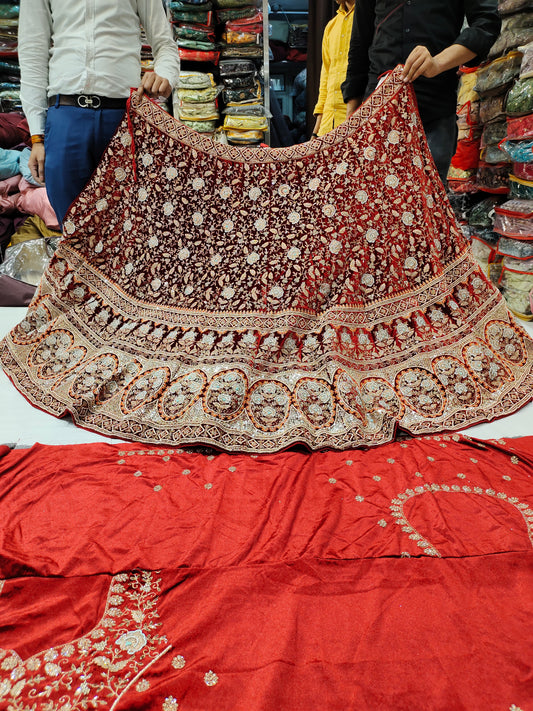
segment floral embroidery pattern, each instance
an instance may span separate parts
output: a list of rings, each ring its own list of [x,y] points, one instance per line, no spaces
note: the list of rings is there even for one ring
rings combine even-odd
[[[485,489],[478,486],[438,484],[434,482],[412,488],[407,489],[396,497],[390,504],[391,514],[395,519],[395,523],[401,527],[411,540],[415,541],[417,546],[421,548],[426,555],[440,557],[438,550],[413,527],[408,520],[404,511],[404,506],[406,502],[415,497],[428,493],[461,493],[491,497],[512,505],[519,511],[526,525],[530,542],[533,547],[533,511],[527,503],[521,502],[515,497],[510,497],[504,492],[497,492],[491,488]]]
[[[203,443],[231,451],[274,452],[298,442],[315,449],[329,447],[340,449],[389,442],[398,426],[414,434],[457,428],[515,411],[530,399],[533,388],[533,347],[530,339],[516,326],[499,293],[478,270],[439,183],[426,145],[422,143],[411,91],[394,71],[351,119],[317,141],[277,150],[220,145],[179,124],[150,100],[134,100],[130,113],[132,134],[125,119],[95,175],[67,215],[65,234],[24,320],[4,340],[0,356],[5,370],[29,400],[54,415],[70,412],[76,421],[100,433],[161,445]],[[130,168],[134,150],[137,179]]]
[[[167,640],[157,632],[161,624],[158,620],[157,604],[160,583],[151,572],[135,572],[115,575],[112,579],[103,617],[92,631],[68,644],[49,649],[24,660],[13,650],[0,650],[0,696],[9,700],[9,711],[24,711],[37,708],[41,711],[54,711],[59,708],[71,711],[93,708],[107,708],[133,683],[146,667],[165,651]],[[142,679],[135,688],[140,693],[150,687],[149,683]]]

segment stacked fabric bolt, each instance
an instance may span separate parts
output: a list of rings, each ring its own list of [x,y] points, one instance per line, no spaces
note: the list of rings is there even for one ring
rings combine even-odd
[[[502,31],[490,51],[488,60],[475,70],[475,82],[471,88],[478,98],[478,128],[482,129],[480,140],[480,159],[476,173],[458,177],[452,164],[449,175],[449,187],[451,191],[466,190],[470,201],[474,201],[481,195],[492,194],[469,209],[464,205],[453,205],[458,217],[466,220],[472,241],[472,249],[481,266],[491,279],[499,285],[511,309],[522,318],[531,318],[531,300],[528,295],[533,289],[533,73],[533,3],[529,0],[499,0],[498,8],[502,18]],[[472,115],[473,98],[467,111],[458,112],[460,121],[466,115],[468,124]],[[460,139],[456,156],[461,157],[462,148]],[[472,146],[472,160],[475,151]]]
[[[263,31],[263,16],[261,12],[256,11],[253,16],[226,21],[222,36],[222,57],[227,58],[255,58],[260,59],[263,54],[263,47],[262,43]]]
[[[219,46],[216,42],[213,6],[212,0],[174,0],[167,4],[173,29],[173,33],[180,50],[180,58],[184,61],[209,62],[217,64],[220,56]]]
[[[519,75],[522,58],[522,53],[513,50],[489,63],[478,70],[478,79],[475,87],[481,98],[480,116],[483,120],[484,126],[482,138],[482,150],[480,164],[478,169],[477,182],[479,188],[487,192],[503,194],[507,193],[509,188],[510,159],[507,154],[500,149],[499,145],[506,135],[506,97]]]
[[[512,199],[495,208],[494,231],[500,235],[496,252],[502,257],[502,266],[500,278],[498,283],[507,301],[509,308],[518,316],[529,320],[533,319],[531,308],[530,294],[533,290],[533,199]]]
[[[452,193],[467,195],[477,192],[477,188],[475,179],[479,161],[481,130],[479,123],[479,96],[474,88],[477,80],[477,68],[470,68],[462,67],[460,71],[457,105],[457,117],[458,139],[456,152],[452,159],[448,175],[448,186]],[[461,200],[461,204],[470,204],[466,197]]]
[[[222,95],[226,104],[223,128],[229,143],[243,145],[256,145],[264,141],[264,134],[268,129],[268,122],[267,113],[262,103],[261,85],[257,77],[257,67],[252,59],[222,59],[219,66],[219,72],[223,87]]]
[[[19,7],[18,3],[3,0],[0,4],[0,108],[1,112],[21,111],[20,92],[20,71],[18,63],[17,46],[17,40]]]
[[[187,125],[197,131],[203,133],[214,133],[220,116],[217,101],[219,89],[216,85],[212,74],[199,72],[181,72],[180,77],[180,83],[178,88],[174,90],[173,99],[174,115]]]

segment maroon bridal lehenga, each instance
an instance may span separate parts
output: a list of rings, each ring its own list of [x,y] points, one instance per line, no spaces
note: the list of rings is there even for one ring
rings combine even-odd
[[[32,404],[59,417],[70,413],[77,424],[103,434],[159,445],[207,444],[228,451],[270,453],[301,442],[311,448],[345,449],[391,441],[397,428],[415,434],[457,429],[510,414],[533,396],[533,343],[514,321],[501,296],[476,265],[447,200],[424,139],[411,88],[405,85],[396,69],[349,120],[321,139],[284,149],[230,147],[217,144],[180,124],[148,99],[134,100],[92,179],[68,212],[62,240],[24,320],[3,340],[1,358],[6,374]]]

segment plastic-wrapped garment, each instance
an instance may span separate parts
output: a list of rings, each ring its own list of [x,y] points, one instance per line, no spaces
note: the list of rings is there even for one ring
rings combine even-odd
[[[198,11],[200,12],[184,11],[175,10],[171,12],[171,19],[173,23],[184,22],[197,22],[203,24],[212,24],[213,13],[210,11]]]
[[[193,89],[200,90],[215,87],[215,82],[213,74],[205,72],[180,72],[179,83],[178,89]]]
[[[485,124],[489,122],[506,116],[506,107],[505,109],[506,94],[502,94],[496,96],[488,97],[480,101],[479,112],[479,122]]]
[[[496,57],[511,50],[516,50],[521,45],[523,45],[530,41],[533,33],[533,27],[528,26],[501,32],[496,41],[489,51],[489,58]]]
[[[256,100],[260,100],[262,95],[260,83],[257,80],[254,86],[247,88],[233,89],[225,88],[223,91],[223,100],[228,104],[239,102],[244,102]]]
[[[489,145],[481,150],[480,157],[481,160],[487,163],[494,164],[505,162],[511,162],[507,154],[497,145]]]
[[[529,138],[533,139],[533,113],[524,116],[513,118],[507,118],[507,140],[521,140]]]
[[[474,240],[474,239],[486,245],[492,249],[496,248],[501,237],[499,234],[494,232],[490,227],[486,228],[482,228],[469,226],[469,230],[471,239]]]
[[[203,62],[209,62],[217,65],[221,54],[219,51],[205,51],[190,49],[183,47],[179,47],[180,60],[184,61]]]
[[[222,36],[222,40],[228,45],[236,45],[259,44],[262,32],[252,32],[248,31],[246,32],[242,31],[226,30]]]
[[[260,103],[256,101],[252,102],[243,102],[228,106],[224,109],[223,113],[227,115],[239,116],[244,114],[246,115],[271,118],[271,113]]]
[[[519,79],[508,93],[505,108],[507,113],[511,116],[516,116],[525,115],[533,113],[533,77],[525,79]]]
[[[522,180],[511,174],[509,177],[509,185],[510,187],[509,198],[533,200],[533,181]]]
[[[460,78],[459,81],[457,99],[457,106],[461,107],[468,102],[472,103],[479,100],[479,97],[474,88],[477,80],[477,68],[461,67],[459,71]]]
[[[508,15],[533,9],[533,0],[498,0],[498,11],[500,15]]]
[[[268,121],[266,117],[241,114],[242,115],[226,115],[224,121],[224,129],[232,129],[247,130],[264,131],[268,130]]]
[[[512,141],[506,140],[501,142],[500,147],[509,157],[513,162],[528,163],[533,162],[533,139],[528,139],[524,140]]]
[[[245,59],[241,60],[235,59],[233,60],[221,60],[219,67],[219,74],[225,84],[227,77],[232,77],[244,75],[246,76],[255,75],[256,71],[256,66],[253,61]]]
[[[210,10],[213,8],[213,3],[209,0],[171,0],[167,4],[170,11],[187,11],[196,12]]]
[[[458,128],[457,133],[457,140],[472,141],[479,140],[481,137],[482,130],[480,126],[472,126],[468,128]]]
[[[214,133],[217,127],[217,120],[191,120],[183,119],[182,123],[194,130],[201,133]]]
[[[478,188],[485,192],[497,194],[507,194],[509,190],[509,175],[511,167],[509,163],[490,164],[480,161],[478,168],[476,177]]]
[[[257,13],[257,8],[251,4],[244,7],[231,7],[224,9],[218,9],[216,12],[218,21],[222,23],[243,18],[253,17]]]
[[[12,112],[22,112],[22,105],[20,95],[20,90],[0,91],[0,110],[7,113]]]
[[[210,27],[205,28],[201,26],[190,24],[181,24],[174,28],[175,37],[180,40],[186,39],[213,43],[215,40],[215,35],[214,30]]]
[[[177,41],[179,48],[189,49],[199,51],[203,51],[207,52],[217,50],[217,45],[213,42],[206,41],[208,42],[188,39],[178,38]]]
[[[255,71],[243,75],[231,76],[224,76],[223,78],[224,88],[233,90],[246,88],[247,89],[254,88],[256,80],[256,75]]]
[[[495,256],[495,250],[483,242],[474,237],[472,239],[472,254],[487,277],[489,274],[489,265],[493,260]]]
[[[525,200],[511,199],[495,208],[494,229],[497,232],[505,236],[525,240],[533,240],[533,200]]]
[[[498,145],[503,140],[508,137],[508,128],[506,119],[502,119],[497,121],[494,121],[484,126],[481,138],[481,149],[491,145]]]
[[[215,0],[216,7],[224,9],[225,8],[234,8],[241,7],[249,5],[249,0]]]
[[[472,141],[462,140],[458,140],[455,154],[451,160],[451,165],[455,168],[465,171],[477,168],[479,162],[480,152],[480,139]]]
[[[514,176],[523,180],[529,181],[533,181],[533,164],[527,163],[514,162],[512,168],[512,172]]]
[[[498,242],[497,250],[500,255],[522,260],[533,260],[533,241],[529,240],[520,240],[512,238],[501,237]]]
[[[226,131],[226,136],[231,143],[241,144],[260,143],[264,138],[264,132],[260,130],[237,130],[229,128]]]
[[[521,51],[523,55],[522,60],[520,71],[520,78],[524,79],[533,77],[533,41],[530,41],[529,43],[523,46],[519,47],[519,51]]]
[[[260,45],[255,45],[222,45],[221,50],[221,56],[225,58],[233,57],[240,58],[255,58],[260,59],[263,55],[263,47]]]
[[[499,286],[506,300],[509,309],[518,316],[530,320],[532,317],[531,304],[529,296],[533,287],[533,259],[529,260],[522,260],[505,257],[503,260],[502,270],[499,282]]]
[[[6,249],[4,261],[0,265],[0,274],[4,274],[20,281],[33,285],[38,285],[44,271],[47,266],[57,244],[57,239],[42,238],[19,243]]]
[[[485,198],[471,208],[468,217],[468,223],[473,228],[480,229],[488,229],[493,230],[494,212],[496,205],[500,204],[503,198],[495,196]]]
[[[448,186],[449,190],[456,194],[469,193],[476,193],[478,190],[476,179],[476,170],[462,171],[451,166],[450,166],[447,177]]]
[[[477,80],[474,88],[481,98],[503,93],[512,83],[519,74],[522,57],[521,52],[513,51],[504,56],[494,60],[489,64],[479,68],[477,72]]]
[[[0,18],[5,20],[6,19],[17,19],[19,15],[19,4],[0,4]]]
[[[480,100],[473,102],[467,102],[457,109],[457,125],[459,129],[466,128],[471,128],[477,126],[480,121]]]
[[[214,101],[219,93],[219,88],[211,86],[210,87],[201,89],[187,88],[179,88],[177,91],[178,99],[188,103],[205,103]]]
[[[220,116],[216,104],[216,102],[212,101],[204,103],[189,103],[182,100],[178,97],[178,100],[173,108],[177,113],[180,120],[184,119],[193,120],[208,121],[215,120]]]
[[[471,211],[479,199],[478,195],[463,193],[465,194],[456,194],[451,191],[448,195],[448,199],[457,218],[460,222],[467,221]],[[468,237],[470,237],[470,233],[468,230]]]
[[[241,18],[226,22],[226,31],[241,32],[251,32],[255,34],[263,32],[263,16],[262,12],[258,11],[251,17],[247,18]]]

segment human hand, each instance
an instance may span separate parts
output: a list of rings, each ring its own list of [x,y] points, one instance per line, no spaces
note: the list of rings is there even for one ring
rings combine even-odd
[[[159,97],[168,98],[172,92],[172,88],[168,80],[160,76],[153,71],[149,71],[144,74],[136,93],[139,97],[144,93],[153,98]]]
[[[431,78],[436,76],[441,73],[442,68],[436,58],[431,55],[428,49],[424,46],[418,45],[412,51],[406,59],[402,74],[402,78],[404,82],[408,83],[412,82],[420,76]]]
[[[44,185],[45,178],[44,174],[45,154],[44,143],[34,143],[32,146],[30,156],[28,162],[28,166],[33,178],[40,184]]]

